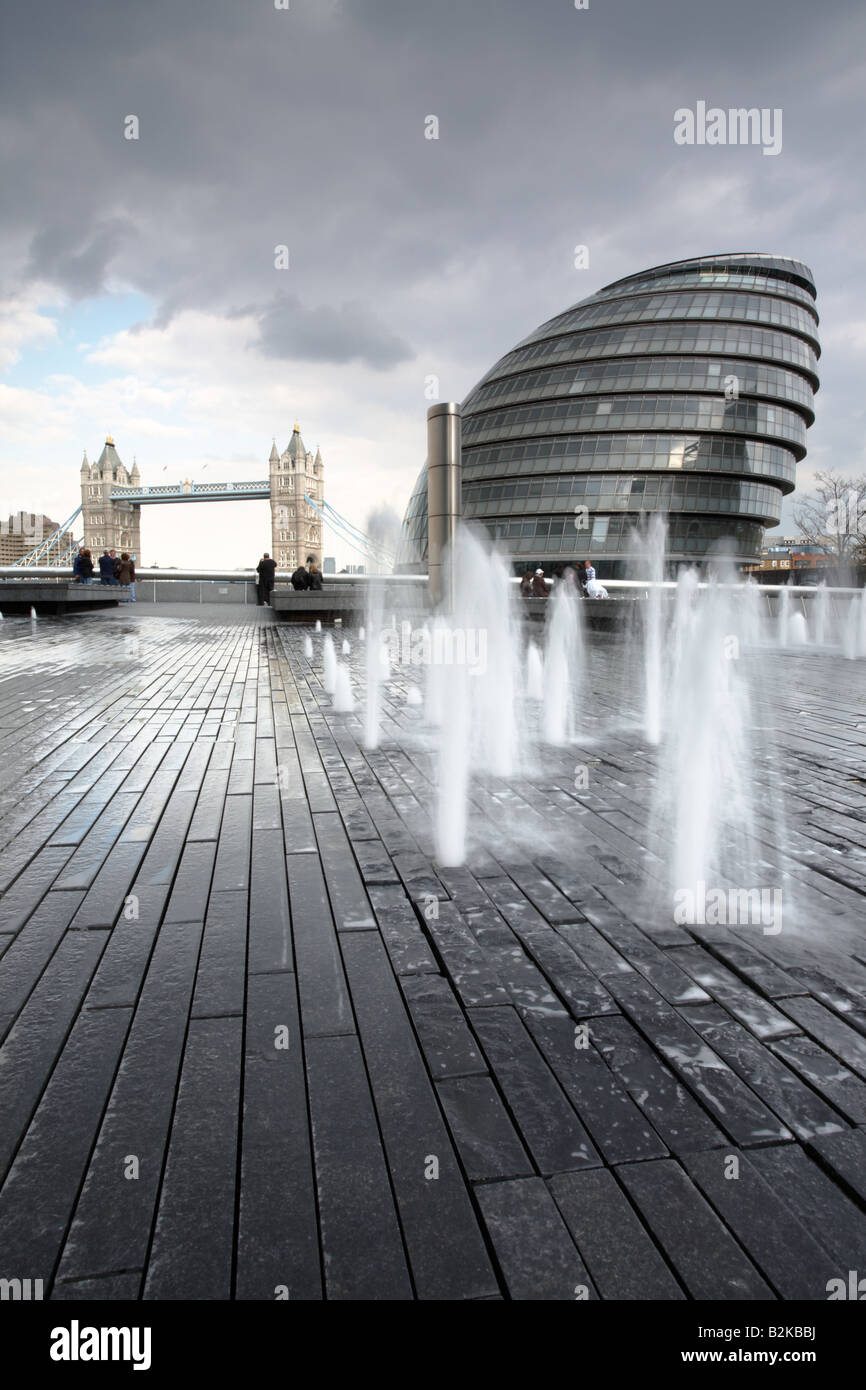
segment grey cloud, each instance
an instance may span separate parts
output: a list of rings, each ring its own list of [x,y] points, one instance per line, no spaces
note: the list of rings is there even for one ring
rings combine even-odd
[[[31,241],[28,261],[25,270],[25,278],[48,282],[64,290],[74,299],[84,299],[104,292],[107,270],[122,249],[135,239],[135,230],[128,218],[114,217],[97,222],[83,235],[68,223],[54,222],[36,232]]]
[[[353,393],[352,362],[387,368],[417,355],[419,370],[441,374],[442,392],[458,400],[499,356],[542,321],[617,277],[656,263],[715,250],[750,249],[784,252],[811,264],[823,299],[862,305],[862,66],[866,43],[866,12],[859,0],[787,0],[787,5],[731,0],[721,10],[689,0],[601,0],[580,13],[563,0],[293,0],[288,12],[223,0],[148,0],[147,5],[43,0],[39,6],[8,5],[0,67],[0,94],[9,113],[0,176],[16,196],[4,199],[0,222],[4,283],[53,263],[75,293],[96,292],[107,271],[153,300],[158,325],[190,305],[225,316],[248,304],[263,306],[258,350],[269,356],[344,364],[347,401]],[[784,151],[778,159],[763,159],[757,149],[678,148],[673,141],[673,110],[697,102],[784,108]],[[859,401],[848,375],[840,377],[833,447],[859,440]],[[274,301],[274,247],[285,242],[292,252],[286,299]],[[99,231],[107,209],[136,228],[135,241]],[[141,118],[141,140],[124,142],[121,123],[128,112]],[[571,253],[578,242],[590,245],[590,270],[575,271]],[[422,122],[432,112],[441,122],[439,141],[425,141]],[[57,226],[80,229],[69,250],[58,242]],[[820,416],[810,443],[826,429]]]
[[[358,361],[377,370],[383,370],[416,356],[408,344],[388,330],[371,308],[359,301],[349,301],[336,308],[326,305],[314,309],[305,307],[296,296],[284,295],[275,300],[259,318],[259,337],[255,345],[264,355],[286,359],[343,363]]]

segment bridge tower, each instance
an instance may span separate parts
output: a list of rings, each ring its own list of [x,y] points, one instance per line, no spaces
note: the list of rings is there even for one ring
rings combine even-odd
[[[306,450],[296,421],[290,443],[280,456],[274,440],[269,461],[270,494],[272,518],[272,538],[271,553],[279,569],[292,570],[306,562],[307,555],[313,554],[321,563],[322,545],[322,520],[303,498],[305,494],[322,504],[324,493],[322,456],[318,448],[315,455]]]
[[[85,452],[80,472],[84,544],[93,551],[94,559],[105,550],[115,549],[118,554],[125,551],[141,562],[140,506],[120,500],[112,500],[111,493],[128,488],[132,490],[139,488],[141,483],[140,473],[134,460],[132,470],[127,470],[116,451],[113,439],[109,434],[98,460],[91,466]]]

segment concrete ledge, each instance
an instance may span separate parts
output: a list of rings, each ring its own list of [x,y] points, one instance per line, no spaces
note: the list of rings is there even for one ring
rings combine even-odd
[[[278,585],[271,593],[270,606],[281,620],[301,622],[316,618],[327,621],[345,617],[362,622],[367,609],[367,588],[355,585],[331,583],[320,591],[297,591],[286,585]],[[394,608],[407,615],[416,615],[422,619],[427,614],[426,593],[419,593],[419,585],[399,585],[392,582],[388,586],[384,598],[385,610]]]
[[[122,600],[129,597],[129,586],[110,586],[97,583],[89,585],[64,581],[38,580],[0,580],[0,611],[12,612],[28,612],[32,606],[37,612],[56,614],[71,611],[77,612],[115,606]]]

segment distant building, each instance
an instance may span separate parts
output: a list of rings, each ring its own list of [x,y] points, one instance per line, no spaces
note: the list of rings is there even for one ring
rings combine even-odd
[[[0,521],[0,564],[7,565],[14,564],[35,548],[54,531],[58,529],[59,523],[42,514],[30,513],[22,511],[8,517],[8,521]]]
[[[766,529],[779,525],[783,497],[794,490],[796,465],[806,456],[806,430],[813,422],[819,348],[815,284],[807,265],[763,252],[709,255],[664,265],[627,276],[543,323],[492,366],[462,404],[462,507],[464,519],[484,527],[516,569],[531,562],[550,571],[556,563],[590,556],[604,578],[624,575],[638,526],[658,512],[668,518],[667,557],[671,567],[706,562],[719,550],[743,564],[757,564]],[[423,467],[407,507],[395,569],[422,572],[427,568],[427,465]]]
[[[807,569],[823,567],[833,563],[833,558],[818,544],[805,541],[799,538],[781,537],[762,548],[761,563],[744,566],[746,572],[758,574],[776,570]]]
[[[323,563],[323,573],[328,574],[336,574],[336,562],[334,557],[325,557]]]
[[[141,487],[141,475],[134,459],[132,470],[127,470],[118,455],[113,439],[109,434],[97,461],[91,466],[85,452],[80,472],[84,543],[95,555],[114,548],[119,553],[126,552],[136,557],[140,566],[142,561],[140,524],[141,508],[116,496],[125,490],[135,492]]]
[[[349,575],[364,575],[366,572],[364,565],[348,565],[340,572]]]
[[[280,570],[292,570],[305,563],[308,555],[319,557],[322,545],[322,519],[305,498],[309,498],[321,505],[324,493],[322,456],[318,448],[315,455],[305,450],[297,420],[290,442],[281,456],[274,441],[269,460],[272,521],[272,554]]]

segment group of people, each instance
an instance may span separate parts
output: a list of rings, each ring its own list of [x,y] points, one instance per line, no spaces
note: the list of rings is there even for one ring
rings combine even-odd
[[[123,551],[119,557],[114,549],[105,551],[97,560],[99,583],[106,586],[127,586],[129,590],[129,598],[123,601],[136,602],[135,591],[135,557]],[[91,551],[86,546],[81,546],[73,561],[73,581],[88,584],[94,583],[97,571]]]
[[[558,564],[554,569],[554,583],[561,583],[576,591],[581,591],[589,598],[608,598],[608,591],[597,581],[595,569],[590,560],[576,562],[576,566]],[[520,587],[521,596],[547,598],[549,594],[549,588],[542,568],[537,568],[533,571],[530,566],[521,578]]]
[[[309,590],[321,590],[323,586],[323,574],[314,556],[307,556],[306,565],[299,566],[291,576],[291,584],[296,591]],[[257,601],[259,605],[270,605],[270,597],[275,581],[276,563],[266,551],[257,566]]]

